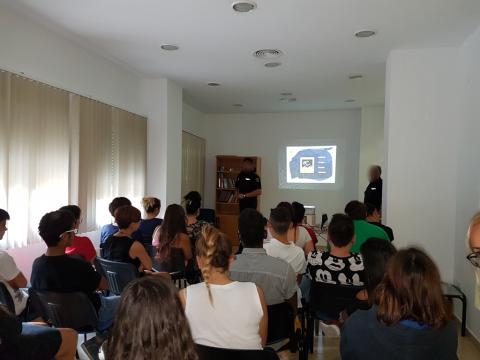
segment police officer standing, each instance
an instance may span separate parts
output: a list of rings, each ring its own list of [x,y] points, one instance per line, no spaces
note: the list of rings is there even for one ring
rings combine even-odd
[[[381,167],[378,165],[372,165],[369,170],[369,180],[370,182],[365,191],[364,203],[368,203],[374,205],[377,209],[381,209],[382,201],[382,193],[383,181],[381,177]]]
[[[256,174],[255,169],[254,162],[252,158],[245,158],[243,161],[242,170],[238,176],[235,185],[237,189],[238,198],[239,202],[240,212],[246,208],[250,208],[257,209],[257,197],[262,194],[261,183],[260,177]]]

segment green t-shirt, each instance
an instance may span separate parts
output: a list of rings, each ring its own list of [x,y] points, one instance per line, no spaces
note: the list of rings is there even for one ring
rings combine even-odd
[[[387,241],[390,241],[388,236],[385,231],[381,228],[375,225],[373,225],[363,220],[354,220],[355,232],[355,242],[351,250],[352,253],[359,253],[362,244],[367,240],[371,238],[378,238],[383,239]]]

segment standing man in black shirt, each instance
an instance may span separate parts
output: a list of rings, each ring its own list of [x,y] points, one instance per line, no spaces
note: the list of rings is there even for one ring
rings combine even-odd
[[[246,208],[250,208],[257,209],[257,197],[262,194],[261,183],[260,177],[256,174],[255,169],[254,162],[252,158],[245,158],[243,161],[242,170],[238,176],[235,185],[237,189],[237,194],[239,201],[240,212]]]
[[[382,201],[382,193],[383,181],[381,177],[381,167],[378,165],[372,165],[369,170],[369,180],[370,182],[365,191],[364,203],[368,203],[374,205],[377,209],[381,209]]]

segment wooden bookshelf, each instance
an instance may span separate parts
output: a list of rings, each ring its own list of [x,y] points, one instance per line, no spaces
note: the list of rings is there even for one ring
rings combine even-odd
[[[239,207],[236,195],[235,181],[242,168],[243,160],[246,156],[239,156],[217,155],[216,160],[216,213],[218,217],[220,230],[226,234],[232,241],[234,246],[239,246],[238,229],[238,225]],[[254,162],[257,174],[261,177],[261,161],[260,157],[250,156]],[[259,200],[258,207],[260,202]]]

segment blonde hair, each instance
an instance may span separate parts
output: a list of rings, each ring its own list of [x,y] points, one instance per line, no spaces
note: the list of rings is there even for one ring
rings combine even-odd
[[[160,209],[161,205],[161,203],[159,199],[154,197],[143,197],[142,200],[142,206],[144,209],[146,213],[153,213],[156,209]]]
[[[208,291],[209,301],[213,306],[213,298],[209,281],[209,279],[212,268],[218,269],[222,272],[228,271],[230,258],[232,254],[232,245],[229,239],[221,232],[211,225],[205,225],[202,229],[201,234],[197,241],[196,246],[197,256],[204,258],[204,265],[201,269],[204,281]]]

